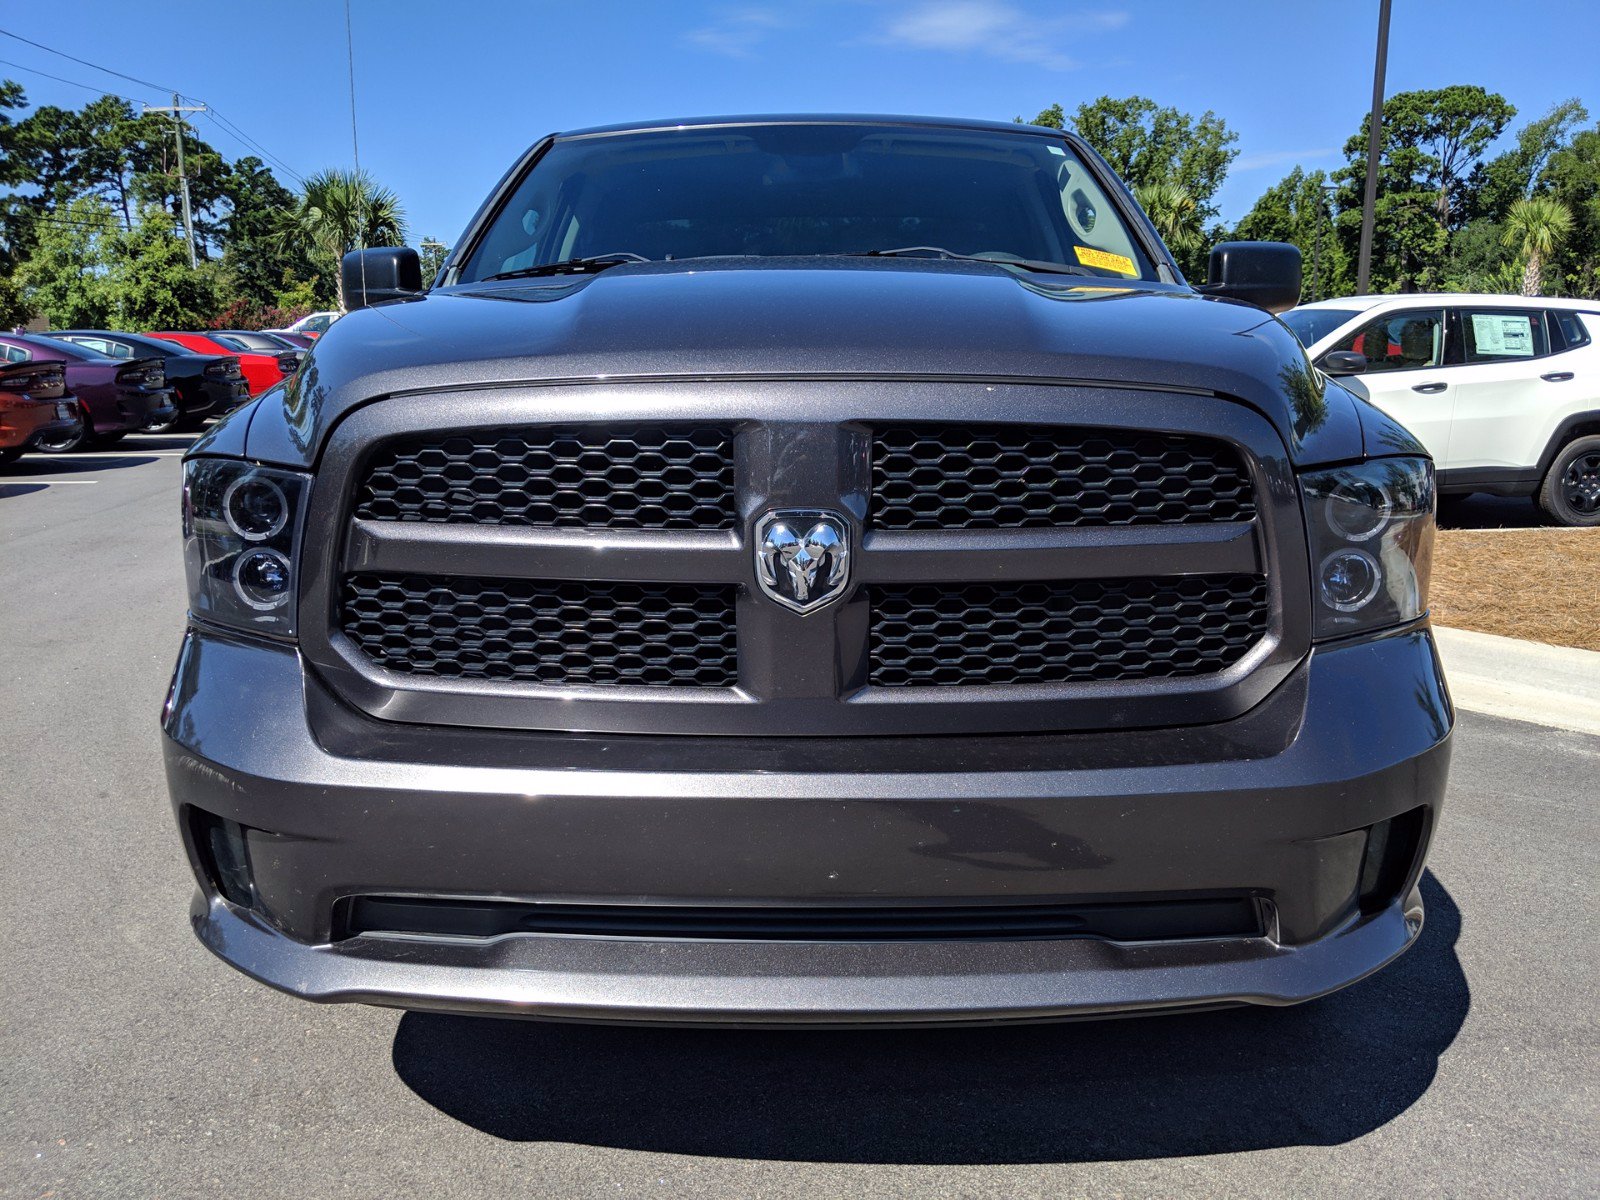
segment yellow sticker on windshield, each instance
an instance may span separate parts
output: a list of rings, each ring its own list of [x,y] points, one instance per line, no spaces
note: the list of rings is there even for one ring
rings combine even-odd
[[[1080,245],[1074,247],[1078,261],[1081,265],[1108,270],[1135,277],[1138,272],[1133,260],[1127,257],[1113,253]]]

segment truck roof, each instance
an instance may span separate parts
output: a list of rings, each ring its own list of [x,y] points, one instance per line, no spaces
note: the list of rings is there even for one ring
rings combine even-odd
[[[669,118],[586,127],[557,133],[556,137],[573,137],[682,128],[783,124],[892,125],[1036,134],[1057,137],[1067,136],[1064,130],[1020,123],[960,118],[875,114],[755,114]]]

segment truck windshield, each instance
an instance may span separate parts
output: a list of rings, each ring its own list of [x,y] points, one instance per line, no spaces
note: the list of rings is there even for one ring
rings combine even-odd
[[[724,256],[770,257],[860,255],[891,250],[978,257],[1123,280],[1156,278],[1150,261],[1093,175],[1066,140],[1020,132],[847,124],[792,124],[687,128],[559,138],[522,179],[462,268],[463,283],[585,259],[640,258],[658,261]]]

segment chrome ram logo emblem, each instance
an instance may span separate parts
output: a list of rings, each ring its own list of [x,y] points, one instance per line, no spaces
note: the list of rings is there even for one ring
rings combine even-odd
[[[830,512],[815,510],[774,511],[763,517],[756,527],[756,576],[764,592],[779,603],[801,614],[814,612],[840,596],[846,588],[849,572],[849,528],[844,519]]]

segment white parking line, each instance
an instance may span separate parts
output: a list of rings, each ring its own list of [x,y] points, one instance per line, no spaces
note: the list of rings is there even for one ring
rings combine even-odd
[[[101,480],[67,479],[53,479],[41,477],[29,477],[25,478],[0,481],[0,488],[27,486],[33,484],[47,484],[52,486],[63,485],[91,485],[98,484]]]

